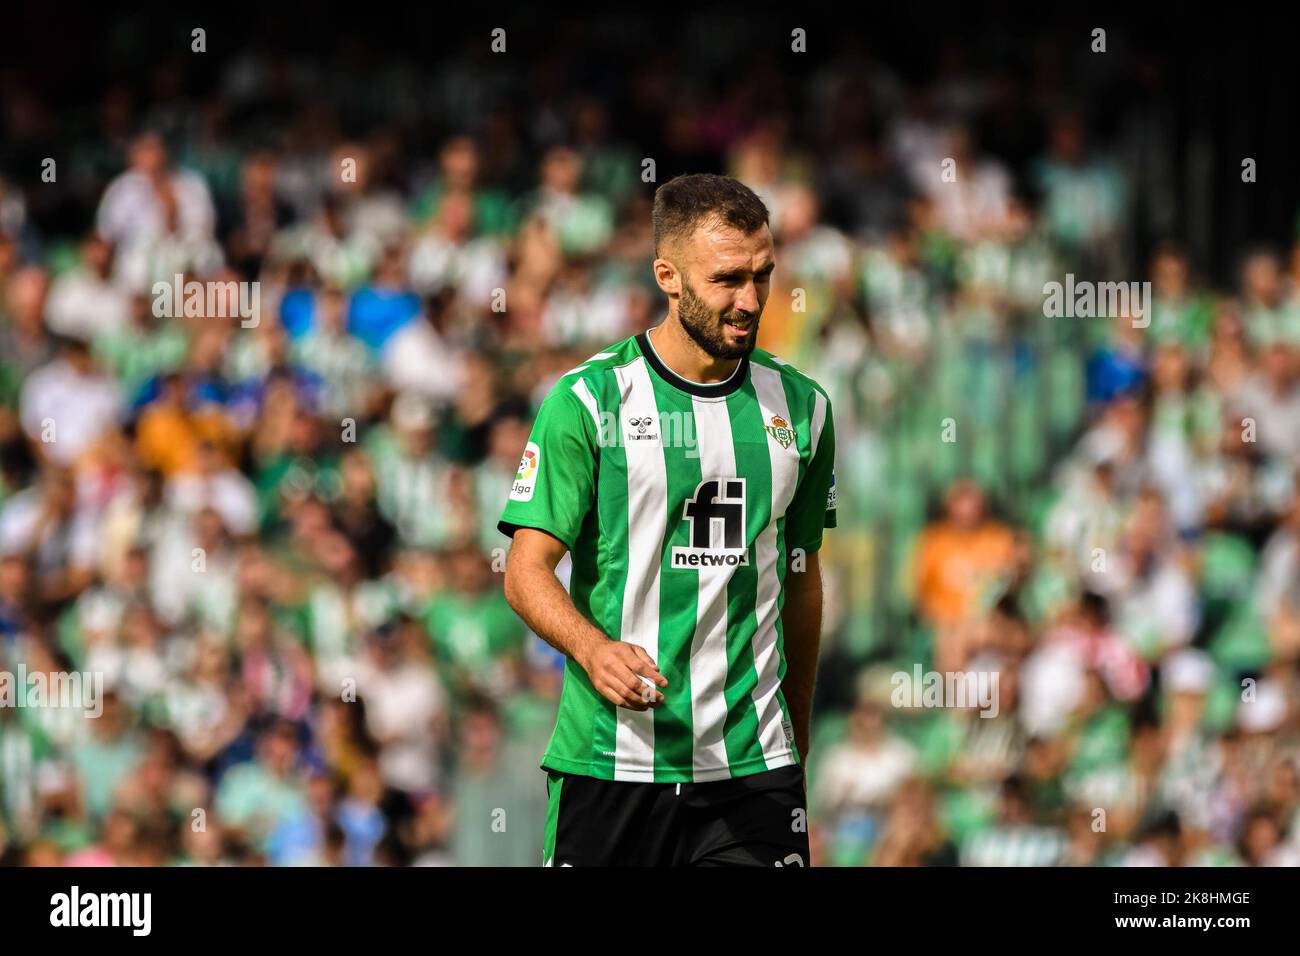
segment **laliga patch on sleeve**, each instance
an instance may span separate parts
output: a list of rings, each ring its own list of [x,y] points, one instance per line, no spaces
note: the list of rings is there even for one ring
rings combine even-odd
[[[836,510],[836,478],[835,473],[833,470],[827,498],[826,510],[831,511]]]
[[[529,441],[520,460],[519,468],[515,477],[510,496],[510,500],[527,502],[532,499],[536,483],[540,461],[540,450],[538,444]]]

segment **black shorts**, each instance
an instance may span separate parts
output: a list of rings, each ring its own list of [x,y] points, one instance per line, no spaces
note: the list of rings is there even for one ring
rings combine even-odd
[[[794,765],[740,777],[705,783],[635,783],[553,772],[548,773],[548,814],[543,858],[545,866],[808,866],[809,857],[804,770]]]

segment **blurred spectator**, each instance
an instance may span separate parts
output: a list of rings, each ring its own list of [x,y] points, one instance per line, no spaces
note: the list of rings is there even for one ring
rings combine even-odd
[[[237,765],[226,772],[217,787],[214,807],[225,825],[240,832],[255,843],[264,845],[278,825],[306,810],[305,783],[299,763],[299,746],[296,728],[289,722],[278,722],[260,734],[257,744],[257,759]]]
[[[886,732],[883,708],[868,700],[860,700],[850,715],[850,726],[847,739],[826,752],[811,799],[813,812],[821,826],[837,831],[836,842],[847,838],[844,831],[853,830],[865,849],[875,842],[884,823],[884,814],[895,794],[914,769],[915,755],[910,745]]]
[[[212,269],[219,263],[221,254],[214,238],[216,219],[212,198],[205,180],[196,173],[172,170],[166,145],[158,132],[144,132],[132,142],[129,155],[130,167],[107,186],[96,217],[98,232],[118,248],[117,281],[125,288],[142,288],[156,280],[170,281],[173,272],[184,273],[191,268]]]
[[[121,331],[127,325],[129,313],[129,297],[111,282],[113,255],[113,247],[103,236],[92,234],[82,242],[82,263],[75,269],[60,276],[52,283],[45,308],[47,329],[59,335],[73,337],[92,342],[100,336]]]
[[[1023,782],[1012,777],[1002,787],[998,824],[974,836],[962,850],[961,859],[962,866],[1049,866],[1058,865],[1065,850],[1065,834],[1060,828],[1033,824],[1033,812],[1025,795]]]
[[[1001,523],[986,516],[983,492],[972,482],[957,482],[947,493],[944,518],[926,528],[916,544],[915,581],[918,606],[922,614],[938,628],[936,650],[942,661],[950,661],[955,638],[953,629],[968,620],[976,611],[985,588],[1010,568],[1013,538],[1010,529]]]

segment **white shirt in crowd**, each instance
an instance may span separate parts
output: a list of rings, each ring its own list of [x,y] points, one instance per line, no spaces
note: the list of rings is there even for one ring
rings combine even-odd
[[[391,786],[410,793],[431,790],[438,784],[438,752],[430,729],[436,719],[446,711],[445,696],[435,676],[427,667],[411,664],[384,670],[365,660],[359,667],[358,689],[366,704],[366,720],[368,728],[377,739],[388,742],[379,757],[379,768],[384,780]]]
[[[44,507],[44,489],[37,485],[19,492],[9,499],[0,510],[0,555],[24,554],[35,549],[37,564],[49,567],[68,565],[72,567],[93,568],[97,565],[100,522],[98,513],[85,506],[78,507],[67,521],[57,527],[46,527],[41,537],[37,540],[38,526]]]
[[[169,503],[180,512],[193,514],[209,506],[219,514],[227,531],[236,536],[251,534],[257,529],[258,511],[256,491],[252,483],[236,469],[228,468],[214,474],[180,474],[171,479],[168,488]]]
[[[441,403],[452,402],[461,386],[461,371],[463,364],[458,351],[449,346],[424,318],[420,317],[405,325],[390,338],[383,349],[382,359],[385,376],[398,392],[414,392]]]
[[[70,465],[117,421],[123,409],[119,388],[111,378],[95,373],[80,374],[68,360],[59,358],[35,370],[24,383],[20,398],[20,419],[25,432],[34,442],[41,442],[50,459],[59,465]]]
[[[118,245],[113,281],[123,289],[146,291],[155,281],[170,281],[175,274],[192,271],[211,272],[221,267],[224,260],[221,249],[214,239],[215,210],[205,179],[194,173],[179,170],[171,175],[177,206],[175,228],[169,230],[164,206],[149,179],[140,172],[127,171],[112,182],[106,191],[97,215],[98,232]]]
[[[915,764],[915,754],[911,746],[899,739],[886,737],[873,749],[850,743],[835,745],[825,757],[817,781],[817,805],[829,812],[862,811],[883,806],[907,778]]]
[[[148,177],[138,171],[128,170],[117,177],[107,188],[97,214],[98,232],[118,245],[128,247],[159,238],[169,233],[164,206]],[[177,210],[175,234],[182,238],[193,239],[209,238],[213,235],[215,224],[215,209],[207,186],[202,176],[186,171],[175,171],[171,177],[171,184],[176,198]]]
[[[56,278],[52,283],[45,307],[47,327],[53,332],[90,342],[103,333],[116,331],[125,328],[129,320],[129,300],[122,290],[90,269],[80,267]]]

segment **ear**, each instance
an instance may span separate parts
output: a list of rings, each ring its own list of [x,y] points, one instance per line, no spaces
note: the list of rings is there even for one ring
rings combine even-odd
[[[673,296],[679,295],[681,291],[681,276],[677,267],[667,259],[655,258],[652,267],[657,284],[666,295]]]

